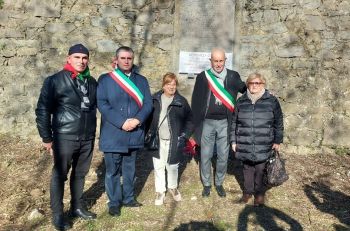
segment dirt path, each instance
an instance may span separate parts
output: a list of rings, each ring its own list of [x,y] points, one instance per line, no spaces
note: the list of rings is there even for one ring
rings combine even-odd
[[[145,205],[140,208],[123,208],[121,218],[111,218],[106,211],[107,198],[104,192],[104,166],[102,160],[102,154],[96,150],[92,166],[86,181],[85,191],[84,195],[91,210],[98,214],[98,220],[92,221],[73,220],[74,226],[72,230],[350,230],[350,156],[346,155],[342,156],[329,154],[309,155],[295,155],[291,153],[283,154],[287,159],[287,168],[290,174],[290,180],[283,185],[268,191],[266,207],[258,208],[248,205],[241,205],[236,202],[241,195],[240,183],[242,185],[241,166],[239,162],[230,159],[228,173],[224,185],[228,194],[225,199],[219,198],[214,190],[208,199],[201,198],[202,187],[199,180],[198,163],[193,159],[183,163],[181,167],[181,175],[180,188],[183,198],[183,202],[175,203],[168,195],[164,206],[157,207],[153,205],[154,199],[154,182],[151,159],[146,151],[138,157],[137,166],[136,192],[139,201]],[[8,138],[4,136],[0,136],[1,159],[0,164],[0,230],[53,230],[50,221],[49,196],[49,182],[52,163],[51,156],[40,150],[40,144],[16,138]],[[36,209],[44,216],[29,221],[28,217]],[[68,210],[69,203],[69,190],[66,186],[65,205]]]

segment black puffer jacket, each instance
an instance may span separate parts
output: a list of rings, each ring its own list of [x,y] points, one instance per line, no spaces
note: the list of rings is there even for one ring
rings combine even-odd
[[[168,108],[168,120],[171,138],[168,162],[170,164],[176,164],[180,162],[185,142],[192,134],[193,130],[192,113],[191,109],[186,99],[177,92],[176,92],[173,100]],[[153,111],[149,121],[151,121],[149,131],[147,132],[155,132],[158,128],[158,126],[161,108],[161,96],[164,91],[159,91],[153,95]],[[152,153],[154,158],[160,158],[159,151]]]
[[[71,77],[71,72],[63,70],[45,79],[37,105],[36,112],[36,120],[39,133],[44,142],[48,143],[53,140],[53,136],[70,140],[87,140],[94,139],[96,128],[96,92],[97,82],[93,77],[88,80],[89,91],[88,89],[88,95],[90,103],[89,111],[81,111],[82,94],[78,89],[74,81]]]
[[[232,122],[231,137],[231,143],[236,143],[236,158],[243,161],[261,162],[267,160],[271,153],[273,143],[279,144],[283,142],[283,116],[281,108],[277,98],[273,96],[266,90],[262,97],[253,105],[246,92],[236,103],[234,117]]]

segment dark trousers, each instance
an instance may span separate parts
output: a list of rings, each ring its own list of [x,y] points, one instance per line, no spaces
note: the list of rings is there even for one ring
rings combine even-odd
[[[264,195],[266,190],[266,187],[263,181],[264,170],[265,168],[266,162],[255,163],[246,161],[244,161],[243,164],[244,185],[244,192],[245,194],[258,195]]]
[[[109,200],[108,207],[120,206],[124,203],[125,204],[131,202],[134,198],[134,188],[135,172],[136,150],[133,150],[128,153],[117,153],[105,152],[104,155],[105,164],[106,168],[105,183],[106,192]],[[120,178],[122,174],[123,180],[123,186],[122,188]]]
[[[85,177],[89,170],[93,154],[94,140],[82,141],[77,141],[58,139],[54,139],[53,144],[53,149],[54,165],[52,171],[50,190],[51,209],[54,214],[58,214],[63,213],[63,207],[64,183],[67,179],[67,175],[71,167],[72,169],[70,176],[71,205],[71,209],[81,208],[82,204],[82,197],[85,181]]]

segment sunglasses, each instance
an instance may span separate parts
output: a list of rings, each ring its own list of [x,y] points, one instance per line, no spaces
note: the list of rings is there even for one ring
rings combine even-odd
[[[262,82],[248,82],[248,85],[261,85],[265,83]]]

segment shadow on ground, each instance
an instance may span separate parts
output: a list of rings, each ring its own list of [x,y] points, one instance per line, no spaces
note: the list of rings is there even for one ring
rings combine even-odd
[[[248,223],[252,223],[247,221],[251,215],[255,215],[256,223],[264,230],[285,230],[298,231],[302,231],[303,229],[300,223],[294,219],[278,209],[272,208],[266,206],[262,207],[258,207],[247,205],[240,213],[238,218],[237,229],[239,231],[244,231],[248,230]],[[276,218],[280,220],[287,224],[288,224],[289,228],[279,226],[276,221]]]
[[[350,230],[350,196],[347,195],[339,191],[332,190],[326,183],[318,182],[311,182],[313,183],[304,186],[304,191],[306,195],[309,199],[315,206],[320,212],[331,214],[339,220],[343,225],[337,224],[333,224],[335,230]]]
[[[96,203],[99,198],[101,197],[105,190],[105,180],[104,182],[105,176],[105,166],[103,158],[96,170],[97,180],[89,189],[84,192],[83,197],[86,204],[86,207],[89,209],[93,207]]]
[[[191,221],[191,222],[184,224],[182,224],[174,229],[174,231],[190,231],[194,230],[207,231],[223,231],[223,229],[217,228],[213,223],[209,222],[203,222],[195,221]]]

